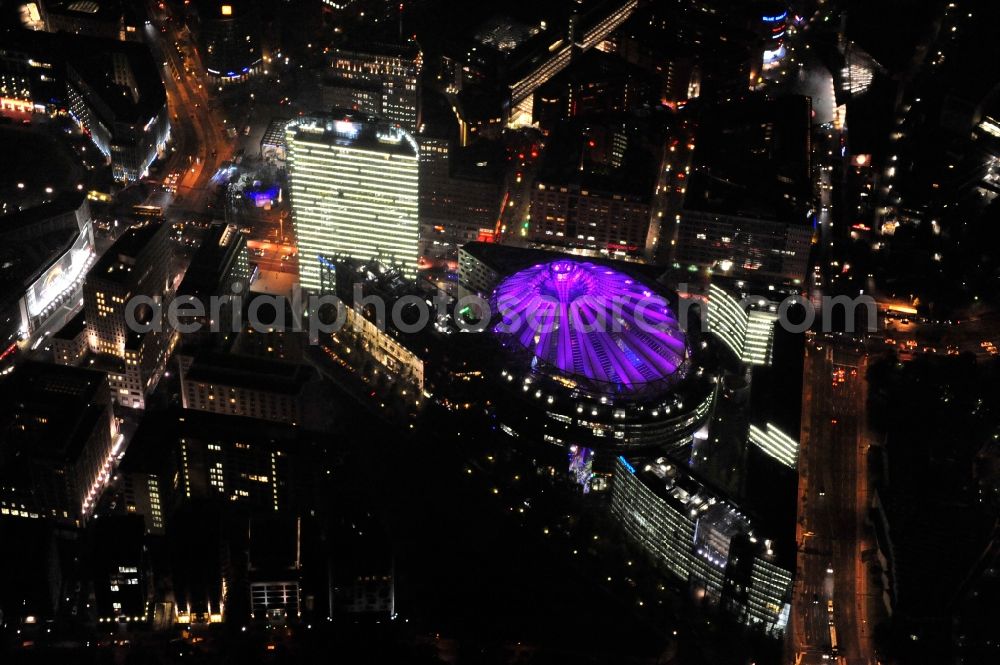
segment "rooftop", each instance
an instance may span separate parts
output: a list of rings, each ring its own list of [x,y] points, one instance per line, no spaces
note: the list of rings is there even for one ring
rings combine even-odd
[[[551,367],[562,373],[613,386],[616,391],[628,391],[673,378],[683,366],[687,356],[686,339],[666,299],[651,288],[625,274],[608,267],[566,258],[533,266],[508,277],[495,289],[493,310],[501,315],[493,331],[508,348],[523,348],[532,354],[531,364]]]
[[[261,144],[272,146],[284,146],[285,142],[285,136],[286,128],[289,122],[289,118],[277,117],[271,119],[262,137]]]
[[[19,207],[27,210],[43,204],[44,200],[54,198],[45,188],[50,188],[56,196],[75,189],[85,175],[80,161],[65,143],[45,131],[40,131],[36,128],[7,125],[0,125],[0,142],[4,147],[6,157],[0,165],[0,216],[0,234],[5,232],[18,212]]]
[[[49,15],[64,15],[71,18],[83,18],[91,21],[95,20],[113,22],[120,20],[122,13],[122,3],[115,0],[57,0],[45,3],[45,12]]]
[[[287,131],[294,139],[323,143],[330,145],[415,157],[419,154],[416,142],[409,133],[369,115],[347,110],[335,110],[330,113],[313,113],[288,124]]]
[[[805,223],[811,200],[810,157],[811,105],[808,98],[791,96],[775,99],[753,98],[706,109],[699,119],[696,146],[684,204],[684,209],[790,222]]]
[[[30,230],[31,226],[67,213],[74,212],[86,204],[86,192],[74,189],[70,189],[53,196],[55,197],[41,204],[0,217],[0,237],[23,230]],[[71,222],[67,219],[66,230],[78,231],[75,220]]]
[[[779,566],[787,559],[790,553],[794,562],[794,542],[780,550],[774,542],[755,532],[753,519],[738,506],[721,493],[714,490],[695,476],[691,471],[664,457],[642,463],[633,463],[620,456],[619,464],[632,473],[676,510],[698,524],[693,545],[697,553],[721,568],[725,567],[728,560],[730,542],[737,536],[746,536],[751,544],[756,546],[759,557],[780,559]]]
[[[55,339],[68,340],[74,339],[79,335],[84,332],[86,328],[85,321],[85,314],[82,309],[68,321],[56,332],[51,336]]]
[[[537,25],[527,25],[514,20],[506,16],[496,16],[483,23],[474,36],[475,40],[482,45],[491,47],[502,52],[512,51],[541,31],[541,27]]]
[[[105,120],[134,124],[143,124],[165,107],[166,95],[157,64],[148,46],[144,42],[123,41],[66,33],[50,33],[39,31],[21,30],[5,36],[15,48],[50,62],[55,61],[57,67],[73,73],[93,91],[107,107],[113,117]]]
[[[235,224],[214,224],[208,231],[202,243],[194,255],[177,292],[178,296],[192,296],[205,299],[213,295],[230,295],[219,293],[221,282],[243,242],[241,234]]]
[[[140,225],[131,227],[108,249],[91,269],[87,278],[93,277],[123,283],[130,279],[132,268],[136,265],[138,256],[156,234],[163,227],[163,222],[145,222]]]
[[[642,145],[639,136],[653,130],[649,127],[637,125],[623,117],[602,120],[570,121],[561,123],[554,129],[545,149],[543,160],[536,181],[543,184],[575,185],[588,191],[630,195],[649,201],[653,193],[659,165],[659,157]],[[615,133],[624,135],[627,143],[620,166],[614,166],[608,156]]]
[[[330,58],[334,58],[339,54],[348,55],[396,57],[406,60],[416,60],[422,55],[419,45],[414,41],[388,41],[384,40],[374,41],[360,41],[349,38],[347,42],[342,46],[331,51]]]
[[[567,254],[562,252],[473,241],[462,246],[462,250],[503,277],[543,262],[567,258]],[[639,280],[651,284],[659,283],[664,272],[662,268],[652,265],[593,258],[587,258],[590,263],[610,267],[620,272],[625,272]]]
[[[77,457],[107,409],[107,381],[103,373],[87,369],[37,362],[26,362],[0,384],[0,431],[2,444],[14,446],[24,454],[51,459],[57,463]]]
[[[298,395],[304,386],[312,377],[311,369],[303,365],[265,358],[214,352],[205,352],[196,357],[191,367],[185,374],[185,380],[199,382],[293,395]]]

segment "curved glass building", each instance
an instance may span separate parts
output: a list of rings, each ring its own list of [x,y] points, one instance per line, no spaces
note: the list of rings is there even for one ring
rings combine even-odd
[[[634,279],[609,267],[569,260],[559,260],[525,269],[504,280],[494,294],[494,311],[502,317],[493,330],[507,346],[527,350],[538,367],[576,379],[598,393],[629,393],[657,384],[674,381],[686,368],[686,338],[665,298]]]
[[[643,281],[612,266],[570,258],[559,258],[523,268],[500,280],[492,294],[492,332],[502,350],[501,382],[510,389],[498,401],[496,411],[502,431],[513,437],[535,439],[571,450],[594,449],[595,470],[614,461],[602,452],[677,449],[688,445],[709,416],[715,393],[715,381],[697,362],[700,345],[692,344],[677,318],[676,295]]]

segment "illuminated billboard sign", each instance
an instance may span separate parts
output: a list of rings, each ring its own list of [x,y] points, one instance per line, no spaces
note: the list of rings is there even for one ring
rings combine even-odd
[[[60,301],[63,296],[79,285],[94,257],[94,253],[87,233],[82,233],[71,247],[28,288],[25,297],[29,315],[33,318],[46,314],[46,310]]]

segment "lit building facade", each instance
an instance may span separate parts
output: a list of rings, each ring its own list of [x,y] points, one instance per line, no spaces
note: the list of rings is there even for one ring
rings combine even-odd
[[[761,14],[757,26],[757,30],[764,42],[762,57],[764,67],[777,65],[786,56],[785,42],[789,18],[788,4],[783,2],[772,2],[761,5]]]
[[[132,333],[127,337],[122,357],[104,354],[97,357],[93,366],[107,372],[113,398],[121,406],[138,409],[145,409],[145,397],[154,387],[165,370],[166,364],[177,341],[177,334],[170,332],[163,333],[151,332],[146,334]]]
[[[313,116],[290,123],[287,129],[288,163],[292,217],[299,248],[300,283],[303,289],[315,293],[331,290],[333,284],[323,284],[323,265],[335,264],[338,256],[366,260],[377,258],[386,265],[398,266],[408,277],[415,277],[418,265],[419,243],[418,198],[418,150],[414,139],[406,132],[368,117],[347,115]]]
[[[169,264],[168,225],[162,222],[150,222],[127,230],[94,266],[88,274],[84,286],[84,301],[90,348],[92,352],[124,357],[126,344],[130,332],[126,319],[126,307],[130,298],[137,296],[162,296],[167,289],[167,276]]]
[[[13,111],[27,113],[34,111],[32,91],[32,61],[27,55],[5,47],[0,49],[0,111]]]
[[[676,251],[676,261],[683,266],[708,267],[725,271],[733,270],[735,274],[749,274],[801,282],[806,272],[813,234],[812,226],[804,221],[789,223],[770,219],[707,211],[685,210],[679,215]]]
[[[398,125],[409,132],[417,132],[420,119],[420,100],[419,81],[423,58],[419,47],[412,43],[407,45],[373,44],[364,49],[336,49],[329,55],[329,66],[323,75],[322,88],[323,104],[325,108],[343,108],[374,116],[389,123]]]
[[[294,621],[301,617],[302,603],[301,518],[270,515],[256,516],[250,520],[249,576],[250,582],[251,619],[263,619],[272,624]]]
[[[106,515],[93,524],[95,548],[94,557],[94,591],[99,622],[142,622],[149,618],[152,597],[146,550],[144,541],[145,531],[143,520],[139,515]]]
[[[85,356],[88,349],[86,327],[83,312],[79,312],[62,328],[51,336],[51,345],[54,359],[56,363],[64,365],[75,365]]]
[[[227,501],[245,504],[256,510],[279,511],[288,504],[291,481],[289,474],[289,454],[285,447],[289,442],[287,438],[275,440],[265,435],[248,433],[245,428],[238,427],[228,432],[219,431],[218,427],[210,426],[207,430],[185,432],[178,438],[172,462],[175,471],[172,491],[175,502],[212,497],[220,497]]]
[[[751,521],[736,505],[710,491],[694,477],[668,459],[662,458],[643,464],[618,457],[615,466],[610,509],[630,538],[661,566],[688,584],[693,592],[727,609],[747,625],[760,625],[769,633],[781,633],[787,625],[792,587],[792,565],[782,562],[771,541],[755,534]]]
[[[360,311],[352,307],[345,307],[345,332],[354,335],[362,350],[378,363],[387,369],[392,376],[412,387],[417,395],[424,390],[424,362],[418,355],[408,348],[388,329],[383,330]]]
[[[90,515],[97,499],[109,481],[113,463],[122,442],[112,410],[107,379],[101,372],[51,364],[27,363],[22,365],[4,388],[3,399],[4,407],[0,414],[0,477],[0,517],[45,518],[58,522],[79,525]]]
[[[70,114],[90,137],[93,143],[110,162],[115,180],[128,183],[136,181],[148,174],[149,167],[166,148],[170,130],[165,90],[151,54],[145,45],[92,39],[90,48],[101,49],[105,43],[115,44],[114,50],[100,52],[102,57],[88,57],[69,61],[66,66],[67,101]],[[85,42],[77,47],[82,49],[88,47]]]
[[[107,371],[115,400],[123,406],[144,409],[146,394],[154,388],[165,367],[166,360],[176,340],[176,334],[169,328],[168,317],[163,316],[161,328],[144,332],[131,329],[127,315],[129,302],[136,297],[159,298],[165,314],[171,294],[168,281],[170,263],[169,226],[161,221],[150,221],[126,231],[93,267],[84,282],[83,295],[89,349],[101,359],[100,366]],[[144,308],[138,307],[133,314],[137,322],[143,319]],[[154,316],[155,311],[150,307],[148,311]]]
[[[739,300],[726,289],[713,283],[709,287],[707,326],[708,330],[716,335],[740,360],[751,365],[770,365],[772,361],[775,327],[778,318],[777,305],[759,297],[742,298]]]
[[[533,242],[599,251],[620,251],[634,253],[644,250],[652,213],[651,196],[607,191],[599,191],[577,183],[567,184],[539,182],[532,191],[530,236]]]
[[[501,177],[497,177],[486,167],[486,173],[479,174],[469,169],[461,169],[457,163],[459,153],[448,139],[421,136],[417,138],[420,147],[419,184],[420,199],[419,204],[421,256],[430,259],[444,259],[450,262],[457,261],[460,246],[484,236],[493,237],[502,202]],[[479,170],[477,162],[472,168]]]
[[[776,460],[783,465],[796,470],[799,446],[797,441],[769,421],[762,429],[754,424],[750,425],[748,438],[749,442],[770,457]]]
[[[301,397],[304,386],[310,375],[304,366],[271,359],[246,357],[220,353],[206,353],[196,357],[188,367],[182,367],[181,376],[182,403],[184,408],[224,415],[243,416],[295,425],[301,422]]]
[[[118,471],[121,475],[121,489],[126,513],[140,515],[143,519],[146,533],[152,535],[163,535],[165,526],[164,499],[160,477],[157,473],[134,471]]]
[[[243,299],[248,294],[254,271],[250,264],[246,236],[240,232],[236,224],[217,224],[210,227],[189,265],[182,281],[177,290],[177,298],[192,302],[200,302],[204,307],[200,310],[192,310],[185,307],[178,310],[178,322],[182,330],[194,328],[192,332],[183,333],[185,345],[189,342],[204,343],[211,338],[213,327],[224,333],[232,332],[234,318],[240,314],[233,311],[234,304],[227,299],[238,294]],[[219,307],[211,306],[214,297]]]
[[[500,281],[504,273],[503,267],[485,253],[492,249],[491,243],[483,243],[478,242],[466,244],[459,249],[459,297],[474,295],[487,298]]]
[[[197,17],[194,29],[201,47],[200,52],[209,77],[213,80],[223,84],[244,81],[256,73],[262,60],[260,17],[255,3],[249,0],[201,0],[196,3]]]
[[[584,489],[602,489],[610,474],[615,456],[623,452],[683,450],[691,447],[693,434],[707,423],[717,391],[711,370],[703,365],[702,344],[691,342],[675,317],[677,303],[673,295],[623,270],[619,265],[584,262],[564,256],[511,271],[508,262],[491,255],[511,254],[502,248],[477,243],[480,257],[506,275],[492,291],[492,333],[501,350],[502,363],[490,368],[498,387],[493,409],[500,431],[512,439],[543,444],[542,449],[587,456],[586,465],[596,480]],[[552,253],[529,250],[511,250],[526,253],[519,261],[532,262]]]
[[[0,259],[4,265],[9,286],[0,292],[0,354],[21,339],[26,339],[35,334],[67,305],[79,299],[81,287],[88,270],[95,260],[92,218],[85,191],[71,190],[37,206],[6,215],[0,237]]]

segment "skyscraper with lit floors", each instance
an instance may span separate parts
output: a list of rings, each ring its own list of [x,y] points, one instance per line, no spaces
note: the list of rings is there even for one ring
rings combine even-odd
[[[286,130],[292,216],[299,252],[300,283],[303,289],[316,293],[333,290],[333,267],[340,256],[365,260],[376,257],[384,263],[400,267],[406,275],[413,277],[417,271],[419,230],[418,209],[418,148],[411,135],[403,130],[368,116],[346,112],[304,117],[289,124]]]

